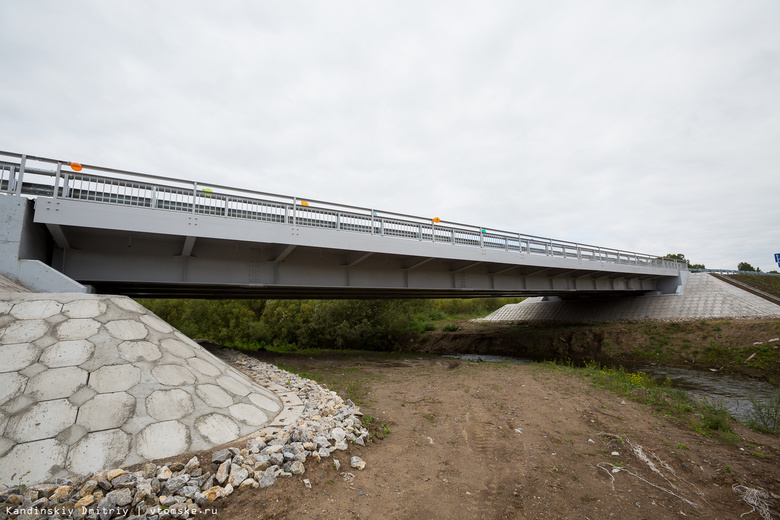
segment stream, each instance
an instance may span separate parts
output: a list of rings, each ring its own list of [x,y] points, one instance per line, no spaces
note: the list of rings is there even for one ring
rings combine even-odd
[[[741,421],[747,420],[749,413],[752,409],[751,396],[759,402],[767,402],[771,400],[777,390],[771,384],[744,377],[724,374],[717,372],[650,365],[624,367],[631,372],[643,372],[662,384],[669,377],[673,387],[685,391],[692,400],[707,400],[712,403],[721,403],[729,412],[734,417]],[[533,363],[532,359],[492,355],[466,354],[444,356],[468,361],[495,362],[506,362],[520,364]]]

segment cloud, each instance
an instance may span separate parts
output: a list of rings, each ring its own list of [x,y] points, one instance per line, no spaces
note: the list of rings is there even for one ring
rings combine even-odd
[[[780,43],[776,37],[779,6],[774,2],[593,2],[525,3],[327,2],[296,1],[279,4],[195,2],[6,2],[0,5],[1,19],[25,21],[8,25],[0,35],[0,63],[10,75],[0,85],[0,139],[5,149],[183,178],[359,205],[656,254],[679,252],[709,267],[734,268],[740,260],[771,270],[773,253],[780,251],[776,229],[780,123]]]

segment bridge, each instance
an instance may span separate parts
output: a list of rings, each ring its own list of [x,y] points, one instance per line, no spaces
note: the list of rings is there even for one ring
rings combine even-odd
[[[0,151],[0,273],[41,292],[94,292],[142,297],[234,298],[390,298],[543,296],[567,299],[631,295],[682,293],[688,272],[685,264],[658,256],[584,244],[368,208],[148,174]]]

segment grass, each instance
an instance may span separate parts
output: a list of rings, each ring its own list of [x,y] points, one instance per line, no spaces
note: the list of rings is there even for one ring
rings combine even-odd
[[[780,276],[752,275],[729,275],[729,277],[746,284],[754,288],[776,296],[780,297]]]
[[[614,392],[629,399],[652,406],[663,416],[682,424],[686,424],[691,430],[710,438],[714,438],[725,444],[733,445],[740,441],[741,437],[733,431],[734,420],[720,401],[692,401],[685,392],[672,387],[669,380],[659,384],[651,377],[642,372],[634,373],[620,368],[602,367],[594,361],[581,368],[574,367],[570,364],[547,363],[540,365],[555,370],[571,371],[575,375],[588,379],[591,385]],[[771,409],[780,415],[780,396],[776,406]],[[677,449],[688,449],[685,445],[679,444]]]
[[[780,390],[777,390],[772,398],[768,402],[764,403],[757,400],[753,396],[749,397],[753,408],[748,414],[747,425],[753,429],[760,432],[780,435]]]
[[[284,370],[294,373],[305,378],[314,380],[339,394],[342,398],[349,399],[358,406],[362,407],[369,406],[368,395],[370,391],[371,378],[357,367],[348,367],[330,368],[321,366],[304,369],[292,360],[286,362],[276,362],[275,364]]]

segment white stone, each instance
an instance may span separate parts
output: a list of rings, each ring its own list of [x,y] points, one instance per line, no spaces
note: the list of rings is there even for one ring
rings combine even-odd
[[[30,485],[42,482],[51,478],[53,467],[64,466],[67,448],[52,438],[40,441],[23,444],[18,444],[8,453],[0,459],[0,482],[7,483],[11,482]]]
[[[34,376],[49,369],[46,366],[37,362],[21,370],[18,373],[26,377],[30,378]]]
[[[4,437],[0,437],[0,459],[13,448],[17,444],[12,440]]]
[[[183,425],[175,421],[166,421],[152,424],[143,429],[136,437],[136,451],[144,458],[148,460],[160,459],[175,456],[184,452],[188,449],[190,442],[189,430]]]
[[[81,387],[86,384],[89,376],[88,372],[77,367],[73,366],[46,370],[31,378],[26,388],[25,393],[31,395],[40,401],[47,401],[49,400],[68,397]]]
[[[33,363],[36,362],[40,354],[40,350],[32,344],[28,343],[19,344],[5,345],[0,347],[0,372],[9,372],[21,370]]]
[[[8,301],[0,301],[0,315],[5,315],[9,313],[11,308],[14,307],[12,303]]]
[[[269,396],[263,395],[259,393],[251,393],[248,397],[251,402],[257,406],[265,410],[272,412],[276,412],[280,411],[282,407],[280,403],[279,403]]]
[[[43,320],[20,320],[14,322],[10,325],[0,332],[0,344],[7,344],[30,343],[35,341],[44,336],[49,329],[50,324]]]
[[[123,431],[116,429],[90,433],[84,437],[70,449],[67,458],[67,467],[72,473],[84,474],[114,467],[120,466],[130,452],[131,436]]]
[[[229,412],[234,418],[242,421],[252,426],[260,426],[264,424],[269,420],[265,413],[256,407],[245,403],[240,403],[229,407]]]
[[[61,340],[72,340],[87,339],[95,335],[99,331],[100,323],[92,319],[68,319],[67,321],[60,323],[57,327],[57,338]]]
[[[11,372],[0,374],[0,405],[21,394],[23,391],[27,382],[27,378],[17,373]],[[0,428],[0,433],[3,431]]]
[[[174,330],[172,326],[160,319],[155,316],[146,314],[141,316],[140,319],[148,326],[157,331],[165,334],[170,333]]]
[[[127,297],[123,297],[112,297],[111,300],[114,304],[124,310],[139,313],[146,313],[147,311],[144,307],[139,304],[131,299]]]
[[[101,315],[106,312],[106,304],[98,299],[86,299],[82,300],[77,300],[64,304],[62,312],[69,318],[94,318]]]
[[[248,395],[251,392],[248,386],[239,381],[235,377],[225,375],[217,379],[218,384],[227,390],[237,395],[244,396]]]
[[[67,398],[73,405],[80,406],[94,397],[97,393],[96,391],[88,386],[84,386]]]
[[[59,433],[55,438],[58,441],[68,446],[72,446],[86,435],[89,431],[84,427],[77,424],[73,424]]]
[[[203,384],[196,387],[196,393],[208,406],[216,408],[224,408],[233,404],[233,397],[221,388],[215,385]]]
[[[173,389],[171,390],[158,390],[149,395],[146,399],[146,405],[147,413],[157,420],[162,421],[180,419],[190,414],[194,411],[194,407],[192,397],[186,392],[180,389]]]
[[[75,422],[78,409],[65,399],[46,401],[35,404],[25,411],[11,418],[8,423],[5,434],[18,442],[23,443],[53,437]]]
[[[196,379],[194,375],[185,367],[177,365],[163,365],[155,367],[151,372],[153,376],[162,384],[172,386],[177,386],[194,383]]]
[[[239,429],[235,422],[226,416],[214,413],[199,417],[195,423],[195,428],[206,440],[214,445],[218,445],[226,443],[235,439],[239,436]]]
[[[144,324],[134,320],[118,320],[107,323],[105,326],[110,335],[118,339],[125,340],[137,340],[145,338],[148,334],[148,330],[144,325]]]
[[[10,313],[14,317],[22,320],[37,319],[42,320],[60,313],[62,308],[61,304],[55,301],[49,300],[34,300],[32,301],[26,301],[15,304]]]
[[[171,338],[166,338],[161,341],[161,346],[169,352],[175,356],[183,358],[187,358],[194,357],[195,353],[192,348],[178,340]]]
[[[357,456],[353,456],[350,460],[350,466],[355,469],[362,470],[366,467],[366,463],[361,458]]]
[[[39,361],[50,368],[70,366],[76,366],[88,360],[96,348],[92,343],[86,340],[75,340],[73,341],[61,341],[45,349]]]
[[[124,392],[114,392],[116,393],[99,394],[95,396],[90,400],[82,405],[79,409],[77,424],[84,426],[90,432],[119,428],[130,418],[135,410],[136,405],[136,401],[134,397]]]
[[[215,366],[213,364],[201,359],[197,358],[191,358],[186,361],[190,366],[199,372],[207,376],[215,377],[220,375],[221,371]]]
[[[162,355],[158,347],[154,344],[147,341],[125,341],[119,345],[118,350],[121,357],[126,360],[131,362],[146,361],[155,361],[161,357]]]
[[[107,393],[125,391],[131,388],[140,382],[141,369],[129,364],[123,364],[119,365],[104,366],[93,372],[90,377],[89,386],[99,393]]]

